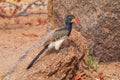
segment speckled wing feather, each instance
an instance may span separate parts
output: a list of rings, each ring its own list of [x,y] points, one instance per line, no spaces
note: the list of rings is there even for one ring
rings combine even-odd
[[[52,42],[54,42],[61,39],[61,38],[66,37],[68,36],[69,32],[67,29],[61,28],[63,29],[59,29],[55,31],[52,35],[53,36],[49,36],[51,37],[44,43],[44,46],[48,45]]]

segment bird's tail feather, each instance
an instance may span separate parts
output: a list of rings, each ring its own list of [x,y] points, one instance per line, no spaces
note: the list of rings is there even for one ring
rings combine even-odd
[[[34,63],[39,57],[48,47],[46,45],[37,55],[30,63],[27,67],[26,69],[28,69],[32,67]]]

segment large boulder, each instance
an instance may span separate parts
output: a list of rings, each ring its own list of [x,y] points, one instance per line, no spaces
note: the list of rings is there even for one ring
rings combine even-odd
[[[120,19],[120,1],[118,0],[112,1],[114,0],[96,0],[98,1],[92,0],[48,0],[48,16],[52,26],[52,28],[59,27],[63,26],[64,24],[64,17],[69,14],[72,14],[76,16],[80,19],[82,27],[76,26],[77,27],[76,29],[81,32],[81,33],[87,40],[89,44],[93,49],[93,54],[95,54],[98,58],[100,63],[101,62],[120,61]]]

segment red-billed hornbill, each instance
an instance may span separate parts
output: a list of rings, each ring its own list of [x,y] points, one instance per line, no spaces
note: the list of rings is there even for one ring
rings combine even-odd
[[[59,49],[64,40],[68,38],[70,35],[72,29],[72,25],[74,22],[80,25],[79,21],[76,17],[75,19],[75,16],[71,15],[69,15],[65,18],[65,22],[66,26],[63,28],[61,28],[55,31],[49,39],[44,43],[44,47],[38,54],[30,63],[26,69],[30,69],[28,68],[32,67],[33,64],[45,50],[51,48],[55,47],[56,50],[60,50]]]

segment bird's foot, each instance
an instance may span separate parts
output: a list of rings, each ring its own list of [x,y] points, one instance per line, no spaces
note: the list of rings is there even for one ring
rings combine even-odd
[[[60,53],[60,50],[56,50],[56,53]]]
[[[63,55],[67,55],[68,53],[68,49],[62,49],[58,51],[60,52],[59,53]]]

